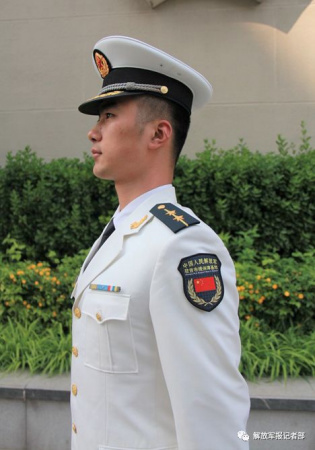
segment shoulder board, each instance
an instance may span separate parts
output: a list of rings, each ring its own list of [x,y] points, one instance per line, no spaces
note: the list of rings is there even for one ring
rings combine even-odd
[[[176,206],[170,203],[162,203],[154,206],[150,211],[153,215],[163,222],[166,225],[175,233],[181,230],[190,226],[195,225],[200,223],[200,221]]]

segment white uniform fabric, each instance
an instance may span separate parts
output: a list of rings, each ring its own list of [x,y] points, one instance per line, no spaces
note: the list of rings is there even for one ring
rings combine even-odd
[[[72,389],[71,402],[73,428],[72,437],[72,450],[247,450],[248,443],[238,438],[237,432],[245,430],[249,411],[249,396],[246,383],[238,371],[240,352],[238,304],[234,266],[228,252],[214,231],[202,222],[175,233],[161,221],[149,212],[152,207],[160,202],[177,203],[174,188],[168,187],[147,197],[118,228],[94,256],[85,271],[81,271],[74,290],[73,323]],[[216,254],[222,264],[221,271],[224,287],[224,296],[220,304],[210,312],[202,311],[191,304],[184,295],[183,280],[178,268],[181,259],[198,253]],[[89,289],[91,283],[122,287],[120,292],[104,292]],[[98,245],[99,238],[92,247],[91,254]],[[180,207],[192,215],[190,210]]]

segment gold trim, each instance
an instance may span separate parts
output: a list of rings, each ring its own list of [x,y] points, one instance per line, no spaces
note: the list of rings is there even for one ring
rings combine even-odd
[[[148,217],[148,215],[145,215],[143,218],[138,221],[133,222],[130,226],[131,229],[136,229],[146,221]]]
[[[110,92],[98,95],[94,97],[93,97],[89,100],[87,101],[90,101],[96,99],[105,97],[115,95],[117,95],[124,92],[125,91],[114,91]]]
[[[189,226],[187,222],[184,221],[184,216],[182,215],[176,215],[176,210],[171,210],[171,211],[165,208],[166,214],[173,217],[173,221],[174,220],[178,222],[181,222],[183,224],[187,227]]]
[[[81,319],[81,312],[80,308],[76,307],[74,310],[74,313],[75,317],[79,319],[80,317]]]

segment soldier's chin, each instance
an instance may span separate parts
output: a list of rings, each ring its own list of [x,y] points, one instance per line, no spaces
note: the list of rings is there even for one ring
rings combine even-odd
[[[99,167],[97,163],[95,163],[93,167],[93,172],[94,176],[100,179],[113,181],[113,178],[109,176],[109,174],[103,169]]]

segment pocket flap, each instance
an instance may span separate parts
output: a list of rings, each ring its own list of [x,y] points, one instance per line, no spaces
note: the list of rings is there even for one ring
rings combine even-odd
[[[97,323],[101,324],[109,320],[126,320],[128,315],[130,296],[122,294],[113,294],[106,292],[97,292],[93,291],[86,294],[82,306],[82,313],[87,315],[94,319]]]

